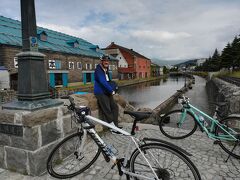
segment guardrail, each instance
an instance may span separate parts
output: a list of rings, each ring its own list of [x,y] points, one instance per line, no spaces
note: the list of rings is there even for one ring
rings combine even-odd
[[[221,79],[225,81],[236,85],[240,87],[240,78],[232,77],[218,77]]]

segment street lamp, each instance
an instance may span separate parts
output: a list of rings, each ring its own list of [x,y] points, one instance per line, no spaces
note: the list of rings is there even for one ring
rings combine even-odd
[[[184,67],[184,80],[185,78],[184,84],[185,89],[187,87],[186,80],[186,67]]]

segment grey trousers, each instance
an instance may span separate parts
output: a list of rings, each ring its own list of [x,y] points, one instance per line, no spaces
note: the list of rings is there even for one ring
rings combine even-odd
[[[113,122],[117,127],[118,125],[118,113],[119,111],[118,106],[115,102],[112,95],[107,95],[101,94],[103,95],[95,95],[97,99],[98,103],[99,109],[102,113],[103,118],[102,116],[101,119],[109,123]]]

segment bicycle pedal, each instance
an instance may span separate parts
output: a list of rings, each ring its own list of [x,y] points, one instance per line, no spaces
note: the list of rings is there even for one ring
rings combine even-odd
[[[214,145],[217,144],[217,145],[221,142],[219,140],[215,140],[213,143]]]

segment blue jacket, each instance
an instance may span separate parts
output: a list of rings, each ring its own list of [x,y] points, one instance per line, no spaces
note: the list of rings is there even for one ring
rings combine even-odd
[[[94,75],[94,94],[96,95],[105,94],[107,95],[112,94],[113,90],[113,89],[110,85],[106,79],[106,77],[105,73],[100,64],[98,64],[95,70]],[[108,75],[108,70],[107,73]]]

